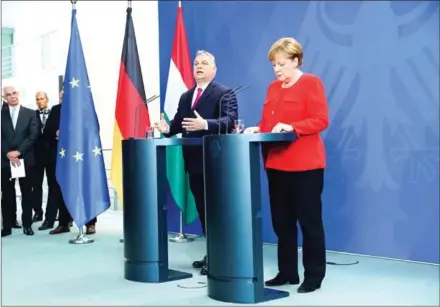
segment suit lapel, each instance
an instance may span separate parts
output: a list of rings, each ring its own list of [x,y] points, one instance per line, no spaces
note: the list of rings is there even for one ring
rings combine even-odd
[[[21,129],[21,124],[25,123],[24,122],[23,120],[24,116],[24,111],[21,106],[18,114],[17,119],[15,130],[16,131],[18,131],[20,127]],[[12,123],[12,118],[11,121]]]
[[[42,126],[41,116],[40,115],[39,110],[36,110],[36,115],[39,126]],[[47,117],[46,120],[47,122]]]
[[[198,103],[193,107],[190,108],[193,110],[197,108],[207,100],[214,90],[215,86],[214,80],[213,82],[212,80],[203,92],[199,99]],[[191,96],[191,100],[192,102],[192,97],[194,93],[194,89],[192,92],[193,93]]]
[[[192,110],[192,100],[196,87],[193,87],[193,88],[189,90],[187,98],[187,109],[188,111]]]
[[[14,128],[13,126],[12,119],[11,117],[9,108],[4,108],[2,111],[2,121],[4,120],[6,125],[9,127],[12,132],[14,132]]]

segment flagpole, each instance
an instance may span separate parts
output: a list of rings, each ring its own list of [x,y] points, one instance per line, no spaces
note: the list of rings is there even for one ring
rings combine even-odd
[[[181,211],[180,214],[180,218],[179,233],[175,236],[174,237],[169,239],[170,242],[179,243],[183,243],[190,242],[194,241],[194,238],[191,238],[187,236],[186,235],[183,231],[183,225],[184,221],[183,220],[183,215]]]
[[[187,236],[186,235],[183,231],[183,228],[184,220],[182,211],[180,211],[180,218],[179,233],[178,233],[173,237],[169,239],[170,242],[179,243],[183,243],[190,242],[194,241],[194,238],[191,238]],[[182,1],[178,1],[178,8],[181,8],[182,6]]]
[[[77,238],[69,240],[69,243],[72,244],[89,244],[94,242],[94,240],[88,237],[84,234],[83,227],[79,227],[79,233],[77,237]]]
[[[127,2],[127,8],[132,8],[132,2],[133,1],[129,0]],[[124,243],[124,238],[120,238],[119,242],[122,243]],[[136,116],[136,118],[135,121],[137,118]],[[136,124],[135,125],[136,127]]]

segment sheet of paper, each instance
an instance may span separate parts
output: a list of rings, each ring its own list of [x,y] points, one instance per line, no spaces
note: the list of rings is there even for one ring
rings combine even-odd
[[[11,169],[11,178],[15,179],[16,178],[21,178],[26,177],[25,170],[24,160],[22,159],[20,159],[20,165],[18,166],[16,165],[14,166],[11,161],[10,163]]]

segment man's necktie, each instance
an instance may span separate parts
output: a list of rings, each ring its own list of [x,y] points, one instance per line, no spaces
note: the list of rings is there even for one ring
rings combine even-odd
[[[196,106],[201,96],[203,90],[201,89],[203,88],[197,88],[197,95],[192,107],[193,110]]]
[[[15,130],[17,121],[17,110],[16,108],[12,108],[11,113],[12,111],[12,115],[11,117],[13,125],[14,130]]]
[[[45,123],[46,123],[49,112],[49,110],[41,110],[43,111],[39,111],[39,114],[43,115],[42,116],[41,120],[43,125],[45,125]]]

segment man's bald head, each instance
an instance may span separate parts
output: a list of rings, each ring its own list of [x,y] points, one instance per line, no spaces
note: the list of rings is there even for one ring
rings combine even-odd
[[[48,96],[46,92],[40,91],[36,93],[36,101],[37,107],[41,110],[45,110],[48,106]]]
[[[19,94],[16,88],[12,86],[5,86],[3,89],[3,96],[8,104],[8,105],[13,106],[15,106],[19,104]]]

